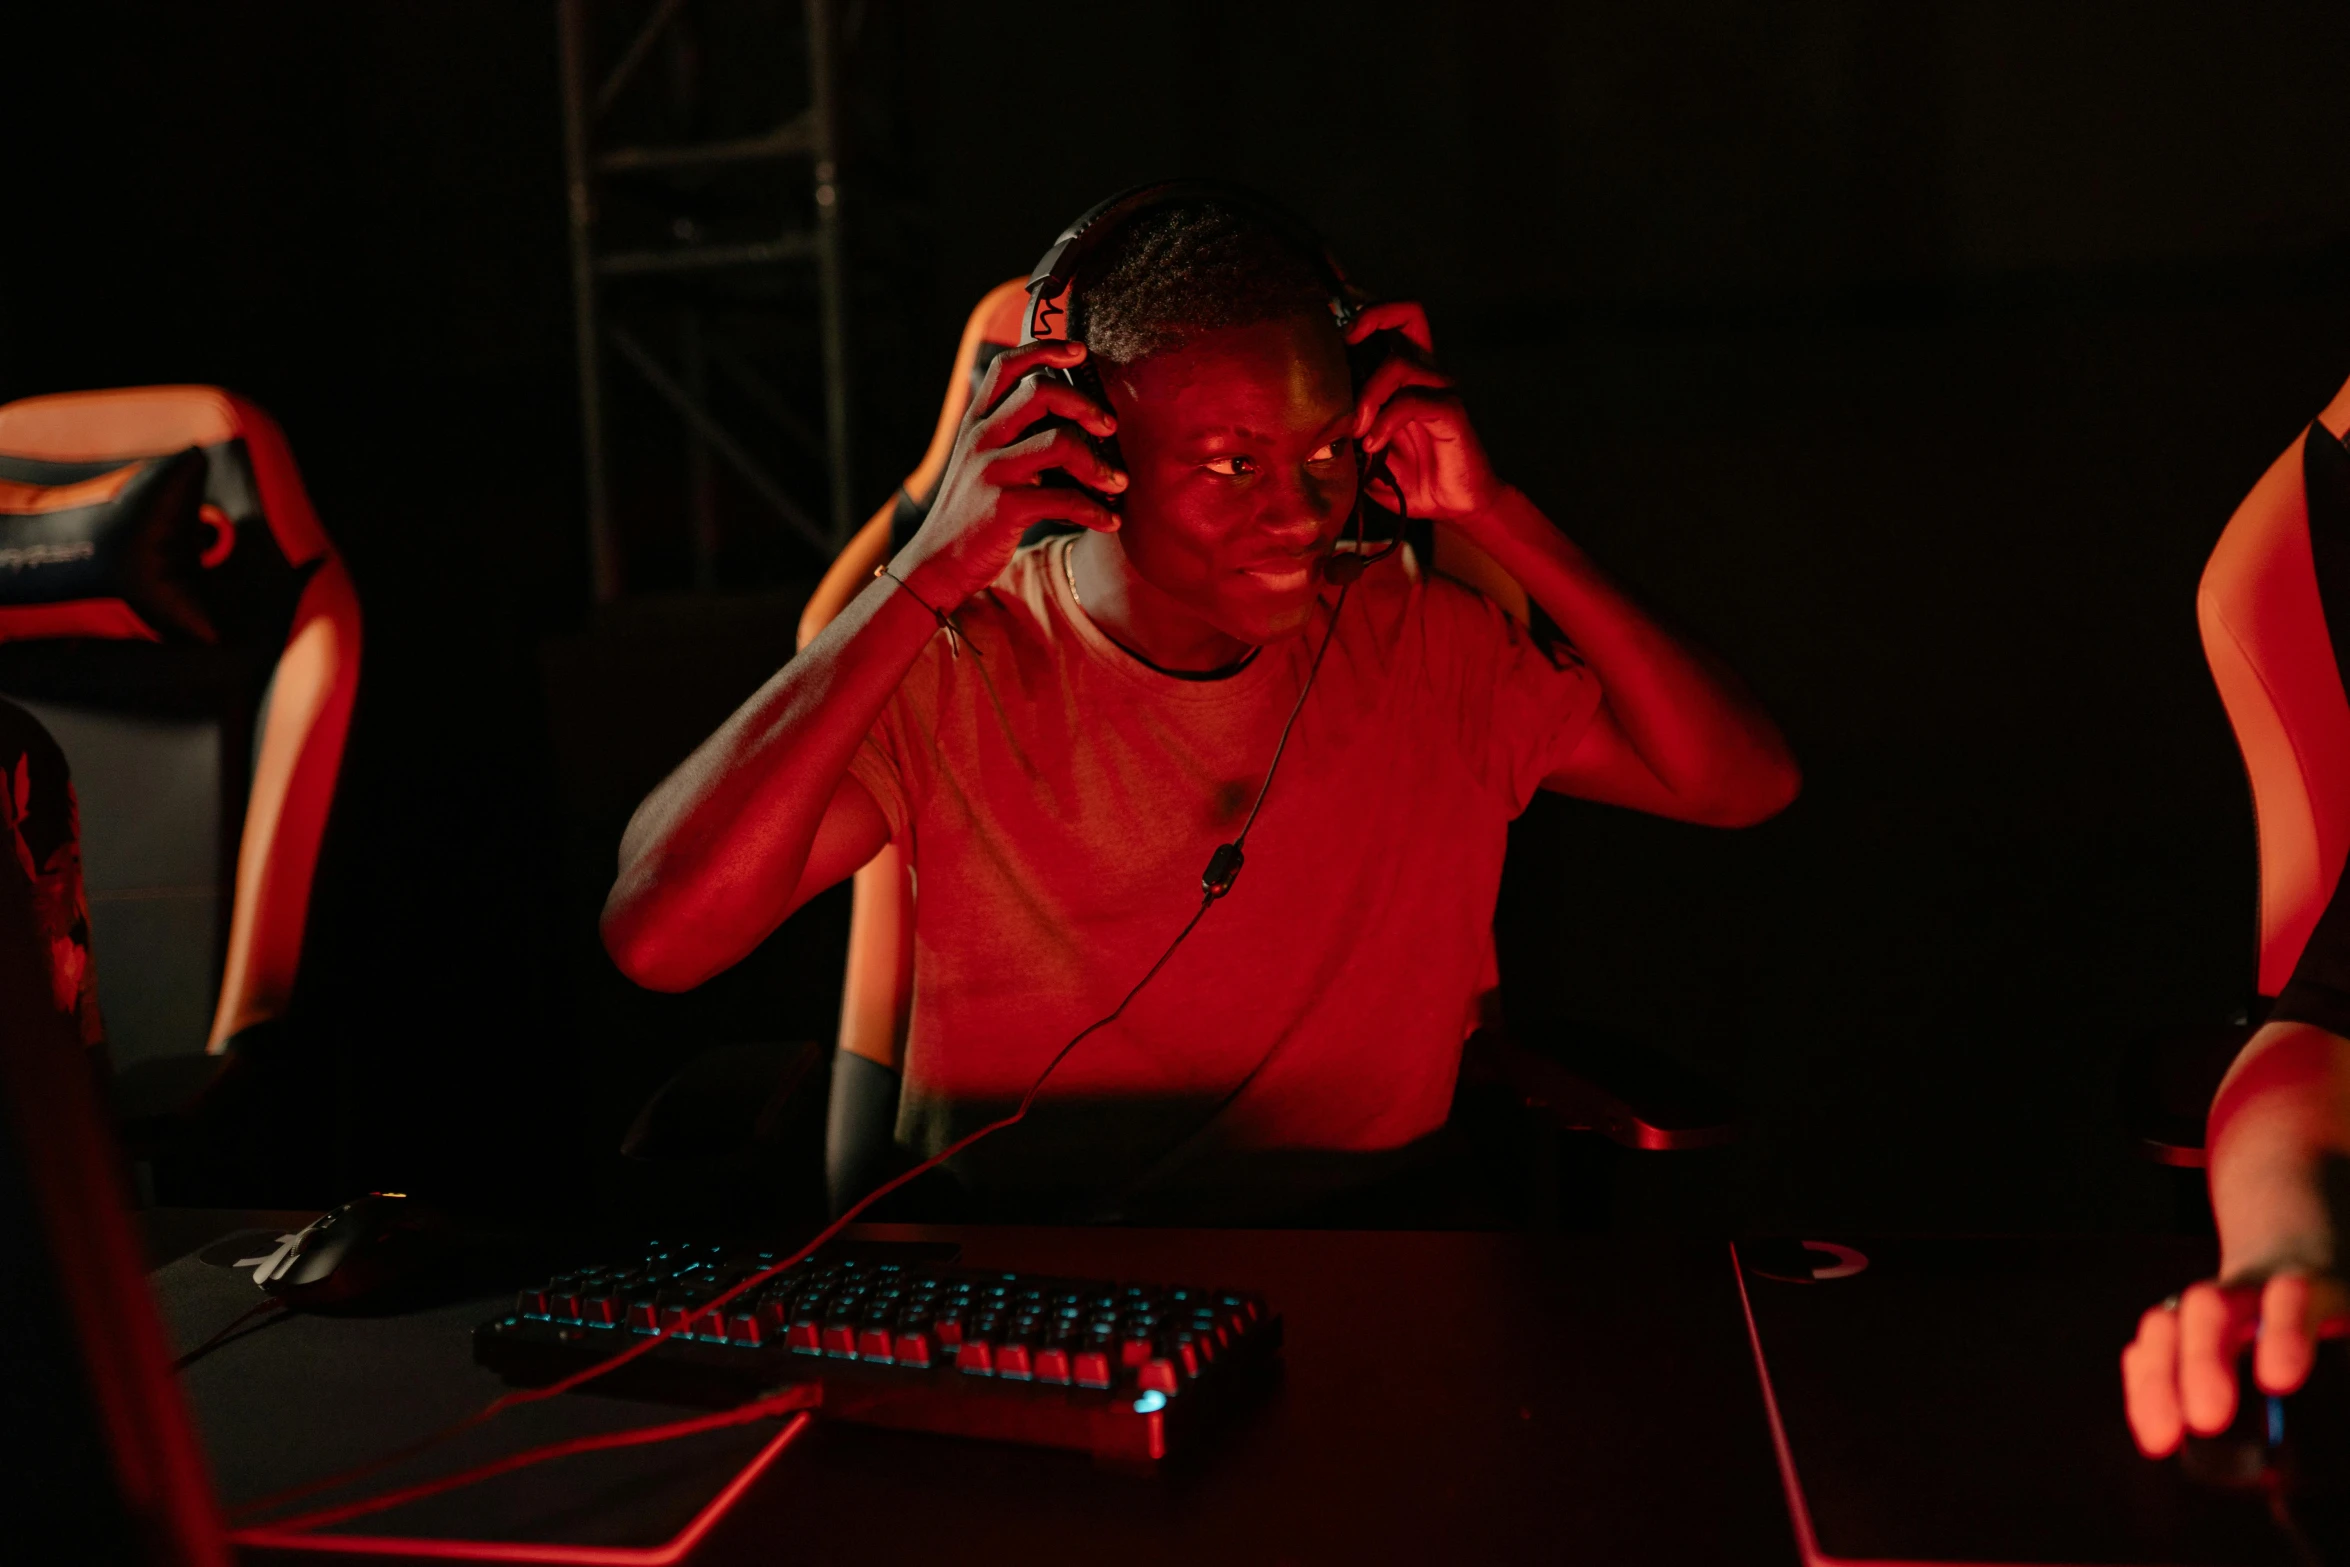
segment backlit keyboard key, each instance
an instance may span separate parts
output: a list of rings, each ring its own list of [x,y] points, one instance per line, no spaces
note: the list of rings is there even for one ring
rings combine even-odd
[[[995,1358],[996,1375],[1000,1378],[1025,1381],[1032,1376],[1031,1353],[1029,1345],[1013,1342],[998,1346]]]
[[[727,1334],[728,1342],[757,1348],[767,1340],[760,1318],[754,1314],[735,1314],[729,1320]]]
[[[966,1340],[957,1350],[955,1364],[960,1371],[976,1375],[992,1375],[995,1370],[992,1345],[982,1340]]]
[[[828,1357],[857,1359],[856,1328],[851,1324],[827,1324],[822,1333],[822,1350]]]
[[[856,1338],[858,1359],[888,1363],[894,1359],[893,1335],[886,1327],[866,1327]]]
[[[1100,1350],[1081,1350],[1072,1355],[1072,1378],[1078,1386],[1096,1388],[1110,1387],[1112,1378],[1110,1357]]]
[[[1035,1381],[1068,1386],[1071,1380],[1070,1356],[1066,1349],[1058,1347],[1045,1347],[1037,1350],[1033,1357],[1032,1375]]]
[[[1180,1391],[1180,1375],[1174,1362],[1164,1358],[1154,1358],[1145,1362],[1138,1371],[1137,1384],[1140,1389],[1172,1395]]]
[[[894,1347],[894,1361],[901,1366],[928,1367],[932,1364],[930,1336],[926,1332],[916,1330],[898,1333]]]
[[[786,1341],[789,1348],[796,1352],[811,1354],[822,1354],[820,1325],[813,1321],[802,1320],[793,1322],[789,1327]]]

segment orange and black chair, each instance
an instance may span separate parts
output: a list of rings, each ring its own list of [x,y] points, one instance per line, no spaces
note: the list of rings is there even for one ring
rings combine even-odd
[[[163,1125],[204,1097],[232,1062],[265,1054],[287,1019],[301,965],[312,889],[356,693],[361,641],[359,606],[349,576],[317,520],[282,432],[262,409],[217,387],[164,386],[45,395],[0,406],[0,692],[34,715],[70,757],[77,788],[98,1002],[122,1106],[134,1122]]]
[[[2271,467],[2232,517],[2206,567],[2198,593],[2198,617],[2206,656],[2244,758],[2254,802],[2259,862],[2257,994],[2272,999],[2282,991],[2350,856],[2350,707],[2330,626],[2350,615],[2350,454],[2328,427],[2350,430],[2350,387]]]
[[[835,1211],[882,1179],[898,1156],[893,1137],[897,1081],[912,993],[914,884],[894,843],[855,874],[843,999],[827,1130],[827,1176]],[[1625,1146],[1660,1149],[1710,1146],[1731,1140],[1735,1112],[1718,1092],[1631,1041],[1609,1041],[1605,1067],[1521,1043],[1498,1025],[1498,1007],[1488,995],[1489,1026],[1471,1042],[1468,1072],[1497,1081],[1553,1128],[1600,1133]],[[986,293],[966,321],[930,445],[889,503],[875,513],[836,558],[803,610],[798,636],[803,647],[867,585],[876,568],[913,536],[935,494],[971,398],[994,359],[1021,339],[1026,280],[1013,278]],[[1477,589],[1524,623],[1530,615],[1527,593],[1490,556],[1441,523],[1426,536],[1427,567]],[[1498,987],[1498,969],[1488,957],[1489,983]]]
[[[58,1557],[189,1567],[224,1567],[233,1559],[192,1422],[173,1379],[169,1350],[149,1292],[123,1184],[123,1158],[106,1121],[104,1088],[90,1068],[95,1051],[88,991],[90,968],[76,863],[75,812],[66,759],[54,740],[21,708],[0,700],[0,824],[0,1084],[0,1226],[10,1261],[0,1272],[0,1301],[9,1322],[0,1357],[19,1438],[9,1457],[10,1537],[26,1543],[49,1538]]]
[[[2268,469],[2229,520],[2201,578],[2196,606],[2204,651],[2248,772],[2257,837],[2258,907],[2250,994],[2238,1020],[2141,1043],[2124,1069],[2124,1109],[2142,1151],[2163,1164],[2202,1166],[2204,1120],[2220,1079],[2288,982],[2350,856],[2350,711],[2333,627],[2350,625],[2350,456],[2335,431],[2350,431],[2350,385],[2346,387]]]

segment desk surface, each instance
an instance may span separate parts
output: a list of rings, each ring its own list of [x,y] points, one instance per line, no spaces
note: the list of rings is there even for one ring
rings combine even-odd
[[[872,1227],[871,1238],[955,1240],[968,1262],[1056,1272],[1208,1283],[1261,1290],[1287,1318],[1286,1376],[1266,1400],[1189,1461],[1147,1478],[1104,1472],[1077,1456],[820,1423],[792,1445],[694,1554],[697,1562],[768,1560],[785,1547],[794,1561],[1261,1563],[1587,1560],[1783,1564],[1796,1559],[1727,1246],[1709,1242],[1460,1234]],[[396,1444],[484,1400],[497,1386],[471,1364],[466,1331],[490,1310],[487,1296],[391,1319],[305,1319],[259,1330],[198,1363],[188,1381],[225,1495],[234,1502]],[[481,1534],[599,1481],[572,1460],[438,1504],[433,1527]],[[187,1259],[156,1275],[168,1325],[184,1345],[217,1328],[243,1279]],[[646,1407],[580,1396],[525,1410],[533,1437],[644,1421]],[[740,1438],[680,1457],[674,1472],[630,1477],[637,1491],[713,1490],[742,1456]],[[597,1529],[571,1494],[563,1533],[584,1543]]]

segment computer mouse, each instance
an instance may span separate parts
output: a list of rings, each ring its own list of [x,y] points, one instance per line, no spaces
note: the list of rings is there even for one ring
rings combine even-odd
[[[2340,1495],[2350,1490],[2350,1351],[2340,1339],[2321,1343],[2307,1381],[2298,1392],[2282,1396],[2265,1393],[2254,1381],[2248,1352],[2238,1365],[2239,1400],[2237,1417],[2227,1431],[2208,1437],[2190,1435],[2182,1446],[2179,1463],[2188,1477],[2204,1484],[2231,1490],[2267,1489],[2278,1484],[2295,1493]]]
[[[301,1308],[351,1305],[384,1291],[435,1264],[446,1249],[446,1221],[438,1214],[401,1193],[372,1193],[328,1212],[282,1242],[277,1252],[256,1265],[255,1280],[262,1290]]]

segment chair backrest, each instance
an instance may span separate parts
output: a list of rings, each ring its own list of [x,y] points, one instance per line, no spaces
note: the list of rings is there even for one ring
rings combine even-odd
[[[2350,590],[2350,455],[2321,421],[2294,443],[2263,476],[2229,522],[2200,579],[2198,617],[2206,655],[2244,759],[2253,793],[2259,857],[2258,993],[2272,998],[2283,989],[2350,856],[2350,708],[2329,623],[2350,635]],[[2337,428],[2350,420],[2350,387],[2324,416]]]
[[[63,746],[76,774],[102,1008],[115,1064],[213,1049],[284,1012],[298,969],[314,872],[355,696],[360,649],[359,607],[348,576],[317,521],[281,432],[262,409],[217,387],[167,386],[48,395],[0,406],[0,485],[12,486],[18,518],[79,485],[103,487],[129,464],[194,452],[200,460],[202,520],[211,530],[199,564],[191,562],[188,602],[203,612],[175,624],[122,597],[79,597],[52,604],[0,603],[0,690],[34,713]]]
[[[966,320],[929,447],[896,492],[848,542],[812,594],[799,622],[798,641],[803,647],[848,604],[921,519],[951,456],[956,435],[977,383],[995,357],[1020,339],[1026,279],[1012,279],[985,293]],[[912,887],[902,853],[891,844],[855,875],[838,1046],[889,1068],[898,1068],[910,1005],[913,968]]]
[[[908,535],[925,512],[950,459],[960,424],[978,382],[996,357],[1019,341],[1026,298],[1025,279],[1012,279],[986,292],[966,320],[931,440],[920,461],[894,494],[849,541],[822,579],[803,610],[797,637],[803,647],[867,584],[873,572]]]

